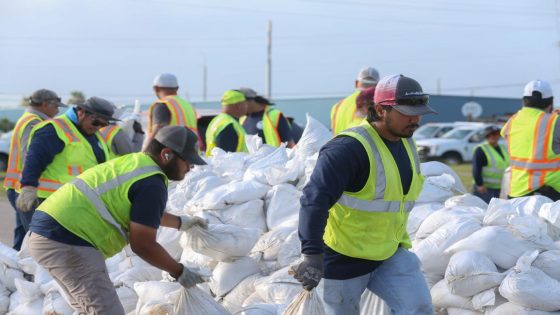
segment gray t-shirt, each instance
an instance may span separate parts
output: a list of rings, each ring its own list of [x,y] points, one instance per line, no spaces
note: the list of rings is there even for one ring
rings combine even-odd
[[[156,103],[154,106],[152,113],[152,124],[168,125],[170,123],[171,119],[171,114],[169,110],[165,104],[163,103]]]

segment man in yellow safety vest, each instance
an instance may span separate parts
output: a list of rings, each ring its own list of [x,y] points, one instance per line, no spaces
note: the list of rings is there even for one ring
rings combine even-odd
[[[369,67],[361,70],[358,74],[358,76],[355,82],[355,86],[356,90],[350,95],[337,103],[332,107],[330,116],[331,120],[331,129],[334,135],[336,135],[348,128],[358,125],[366,116],[362,111],[358,110],[356,100],[361,90],[370,87],[375,87],[379,79],[379,74],[377,70],[371,67]]]
[[[222,107],[222,111],[218,116],[214,117],[208,126],[206,133],[206,156],[211,156],[214,148],[219,148],[227,152],[247,152],[245,140],[245,131],[239,122],[239,118],[247,113],[247,102],[244,94],[237,90],[229,90],[224,93],[221,100]]]
[[[511,171],[510,187],[508,195],[513,198],[538,194],[546,196],[555,201],[560,199],[560,126],[558,122],[559,114],[552,112],[553,104],[553,94],[549,83],[541,80],[535,80],[530,82],[525,86],[523,96],[523,108],[511,117],[502,129],[502,136],[506,139],[509,152]]]
[[[145,144],[149,143],[160,128],[167,125],[174,126],[185,126],[192,130],[198,135],[197,116],[195,109],[190,103],[178,95],[179,84],[176,76],[170,73],[163,73],[155,77],[153,84],[153,89],[155,94],[159,99],[149,107],[148,114],[148,123]],[[199,144],[201,139],[199,138]]]
[[[475,185],[473,194],[479,197],[488,203],[493,198],[499,198],[501,189],[501,185],[505,170],[509,165],[509,159],[506,146],[499,144],[500,137],[500,129],[496,126],[490,126],[485,129],[486,141],[475,148],[472,161],[472,172]]]
[[[186,215],[176,216],[165,212],[168,180],[182,180],[193,164],[206,164],[198,154],[196,135],[184,126],[167,126],[162,128],[142,153],[131,153],[91,168],[63,186],[49,197],[38,208],[30,225],[29,251],[34,260],[50,273],[63,291],[77,314],[101,314],[122,315],[126,314],[107,271],[105,260],[119,252],[128,244],[133,252],[153,266],[168,272],[171,277],[185,287],[191,287],[203,281],[202,277],[174,259],[156,240],[157,231],[160,226],[186,231],[194,226],[207,227],[207,222],[201,218]]]
[[[401,75],[386,76],[380,81],[375,90],[374,105],[369,107],[367,120],[363,120],[360,124],[341,133],[322,147],[313,172],[300,200],[299,235],[302,246],[303,261],[290,270],[308,291],[322,283],[326,315],[358,315],[360,311],[360,298],[367,288],[386,302],[394,314],[433,314],[430,292],[416,256],[407,250],[411,247],[411,241],[406,229],[408,216],[423,187],[424,178],[421,173],[419,157],[412,136],[419,125],[421,115],[434,112],[428,105],[428,98],[417,81]]]
[[[264,97],[259,95],[253,90],[249,88],[240,88],[239,90],[244,94],[248,104],[247,111],[247,115],[241,117],[240,121],[247,134],[257,134],[262,139],[264,143],[277,147],[282,143],[286,143],[288,148],[295,146],[291,133],[291,128],[289,122],[279,110],[270,106],[275,105]]]
[[[27,146],[30,136],[33,127],[45,120],[52,118],[59,113],[59,107],[67,107],[61,102],[61,98],[53,91],[45,89],[41,89],[34,92],[29,99],[29,107],[16,123],[11,135],[9,158],[4,183],[4,187],[7,191],[7,196],[10,203],[16,212],[16,224],[14,230],[14,239],[13,248],[19,251],[29,223],[31,220],[32,212],[27,212],[19,211],[16,206],[16,200],[18,196],[16,189],[20,189],[20,179],[27,150]]]

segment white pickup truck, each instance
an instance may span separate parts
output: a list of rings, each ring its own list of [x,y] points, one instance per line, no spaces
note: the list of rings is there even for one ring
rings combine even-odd
[[[453,129],[439,138],[422,139],[416,141],[419,155],[422,160],[440,160],[447,164],[452,165],[471,161],[475,147],[480,144],[485,140],[485,128],[492,125],[502,127],[496,124],[480,123],[473,124],[458,126]]]

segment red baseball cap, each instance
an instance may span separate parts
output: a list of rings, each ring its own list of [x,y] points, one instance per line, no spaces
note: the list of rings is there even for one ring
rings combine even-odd
[[[419,83],[414,79],[400,75],[392,75],[382,78],[381,80],[377,85],[375,90],[374,103],[385,106],[391,106],[402,114],[404,115],[411,116],[423,115],[437,112],[428,106],[429,96],[428,94],[424,93]]]

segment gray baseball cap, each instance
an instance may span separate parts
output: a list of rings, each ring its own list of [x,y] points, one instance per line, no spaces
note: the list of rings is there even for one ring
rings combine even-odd
[[[178,81],[176,76],[170,73],[162,73],[155,77],[153,82],[153,86],[165,88],[178,88]]]
[[[257,96],[258,95],[256,91],[250,88],[243,87],[238,90],[238,91],[242,92],[245,96],[246,99],[249,100],[255,99]]]
[[[198,150],[198,137],[193,131],[183,126],[165,126],[158,131],[155,136],[155,139],[165,146],[171,149],[176,153],[184,160],[196,165],[206,165],[207,163],[200,157]]]
[[[372,67],[366,67],[368,68],[364,68],[359,72],[356,80],[362,83],[362,84],[371,85],[377,84],[380,78],[379,72],[374,68]]]
[[[36,105],[40,105],[41,103],[51,101],[55,101],[57,106],[60,107],[67,107],[67,105],[66,105],[61,102],[61,98],[53,91],[46,89],[39,89],[32,94],[29,99],[30,103],[32,106]]]
[[[77,104],[78,107],[97,115],[102,118],[108,121],[118,121],[119,119],[113,116],[115,113],[116,106],[113,103],[109,101],[99,97],[92,97],[87,99],[85,103]]]

